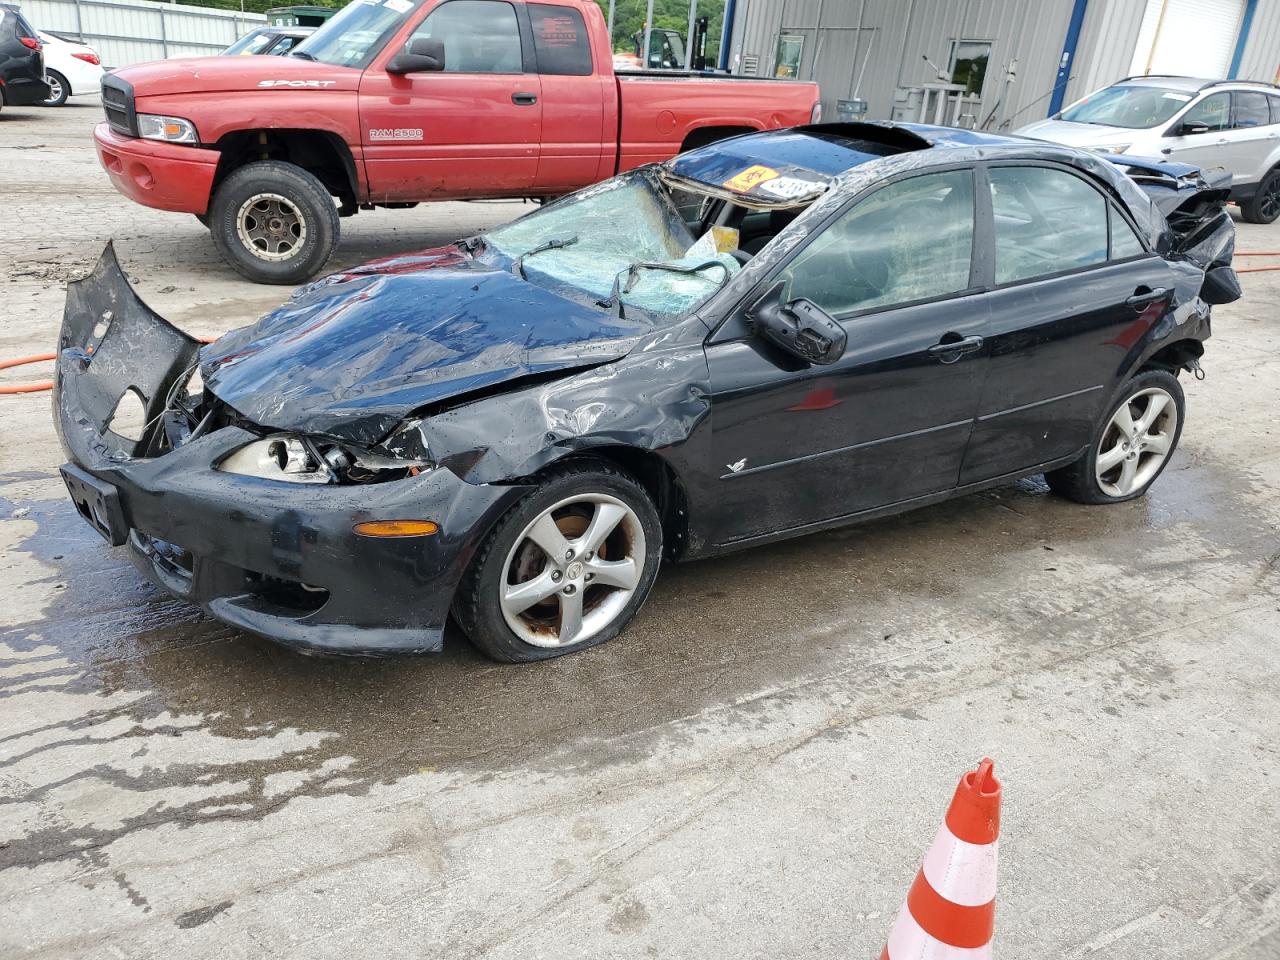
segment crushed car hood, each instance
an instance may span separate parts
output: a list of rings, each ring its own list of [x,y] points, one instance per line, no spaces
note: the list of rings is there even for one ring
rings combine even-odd
[[[206,388],[243,416],[264,428],[328,436],[361,444],[376,443],[415,410],[520,378],[599,365],[625,355],[652,327],[646,323],[613,317],[515,277],[505,269],[471,260],[452,247],[411,257],[387,260],[332,276],[299,290],[288,303],[251,325],[231,332],[201,352],[201,374]]]

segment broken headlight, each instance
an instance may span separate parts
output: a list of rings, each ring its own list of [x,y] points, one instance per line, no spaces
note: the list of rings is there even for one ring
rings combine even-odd
[[[322,439],[282,434],[253,441],[237,449],[216,464],[216,469],[223,472],[293,483],[314,484],[363,484],[389,481],[417,475],[432,468],[433,464],[425,460],[396,458]]]

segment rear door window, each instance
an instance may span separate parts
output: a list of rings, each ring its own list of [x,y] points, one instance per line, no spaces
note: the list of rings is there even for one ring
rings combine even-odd
[[[581,13],[574,8],[535,3],[528,4],[539,74],[587,76],[592,74],[593,67],[588,34]]]
[[[990,171],[996,257],[995,278],[997,284],[1010,283],[1063,272],[1105,262],[1108,258],[1109,238],[1107,202],[1099,192],[1080,177],[1061,169],[1042,167],[992,167]]]
[[[1248,128],[1268,125],[1272,122],[1266,96],[1260,92],[1242,91],[1236,91],[1232,93],[1234,114],[1233,126],[1237,128]]]

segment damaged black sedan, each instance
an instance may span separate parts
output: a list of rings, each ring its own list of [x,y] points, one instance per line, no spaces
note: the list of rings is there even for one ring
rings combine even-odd
[[[477,646],[498,659],[526,662],[581,649],[618,635],[640,608],[663,560],[693,559],[910,508],[1041,472],[1054,490],[1083,503],[1115,503],[1143,495],[1169,461],[1185,421],[1180,371],[1198,371],[1213,305],[1239,297],[1225,184],[1192,168],[1124,159],[1125,165],[1056,145],[921,126],[845,123],[736,137],[606,181],[477,238],[336,274],[300,289],[280,310],[203,348],[145,307],[107,250],[92,276],[71,285],[61,337],[55,401],[69,493],[84,517],[156,582],[226,622],[303,649],[355,654],[437,650],[451,614]],[[126,427],[122,409],[142,408],[140,429]]]

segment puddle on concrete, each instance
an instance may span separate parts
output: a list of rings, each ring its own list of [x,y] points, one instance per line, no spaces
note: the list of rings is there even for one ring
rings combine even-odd
[[[425,770],[484,772],[534,769],[559,748],[586,738],[619,745],[599,762],[618,762],[635,744],[637,734],[805,677],[894,659],[905,631],[925,645],[930,621],[978,624],[1019,604],[1019,579],[1037,585],[1024,600],[1064,617],[1115,585],[1093,585],[1078,575],[1082,567],[1185,576],[1180,566],[1216,551],[1263,555],[1276,539],[1268,522],[1260,522],[1250,481],[1180,458],[1145,501],[1109,508],[1085,508],[1051,496],[1040,481],[1027,481],[894,518],[665,570],[639,620],[624,637],[597,649],[544,664],[508,666],[484,660],[451,628],[444,655],[377,660],[312,658],[221,625],[147,584],[122,555],[107,548],[63,500],[0,505],[0,516],[24,509],[37,530],[20,547],[55,592],[42,620],[0,630],[0,708],[10,719],[0,729],[0,803],[16,813],[0,865],[78,856],[150,823],[258,818],[295,797],[361,793]],[[97,808],[41,820],[101,786],[112,798]],[[891,681],[910,687],[911,673],[904,672]]]

